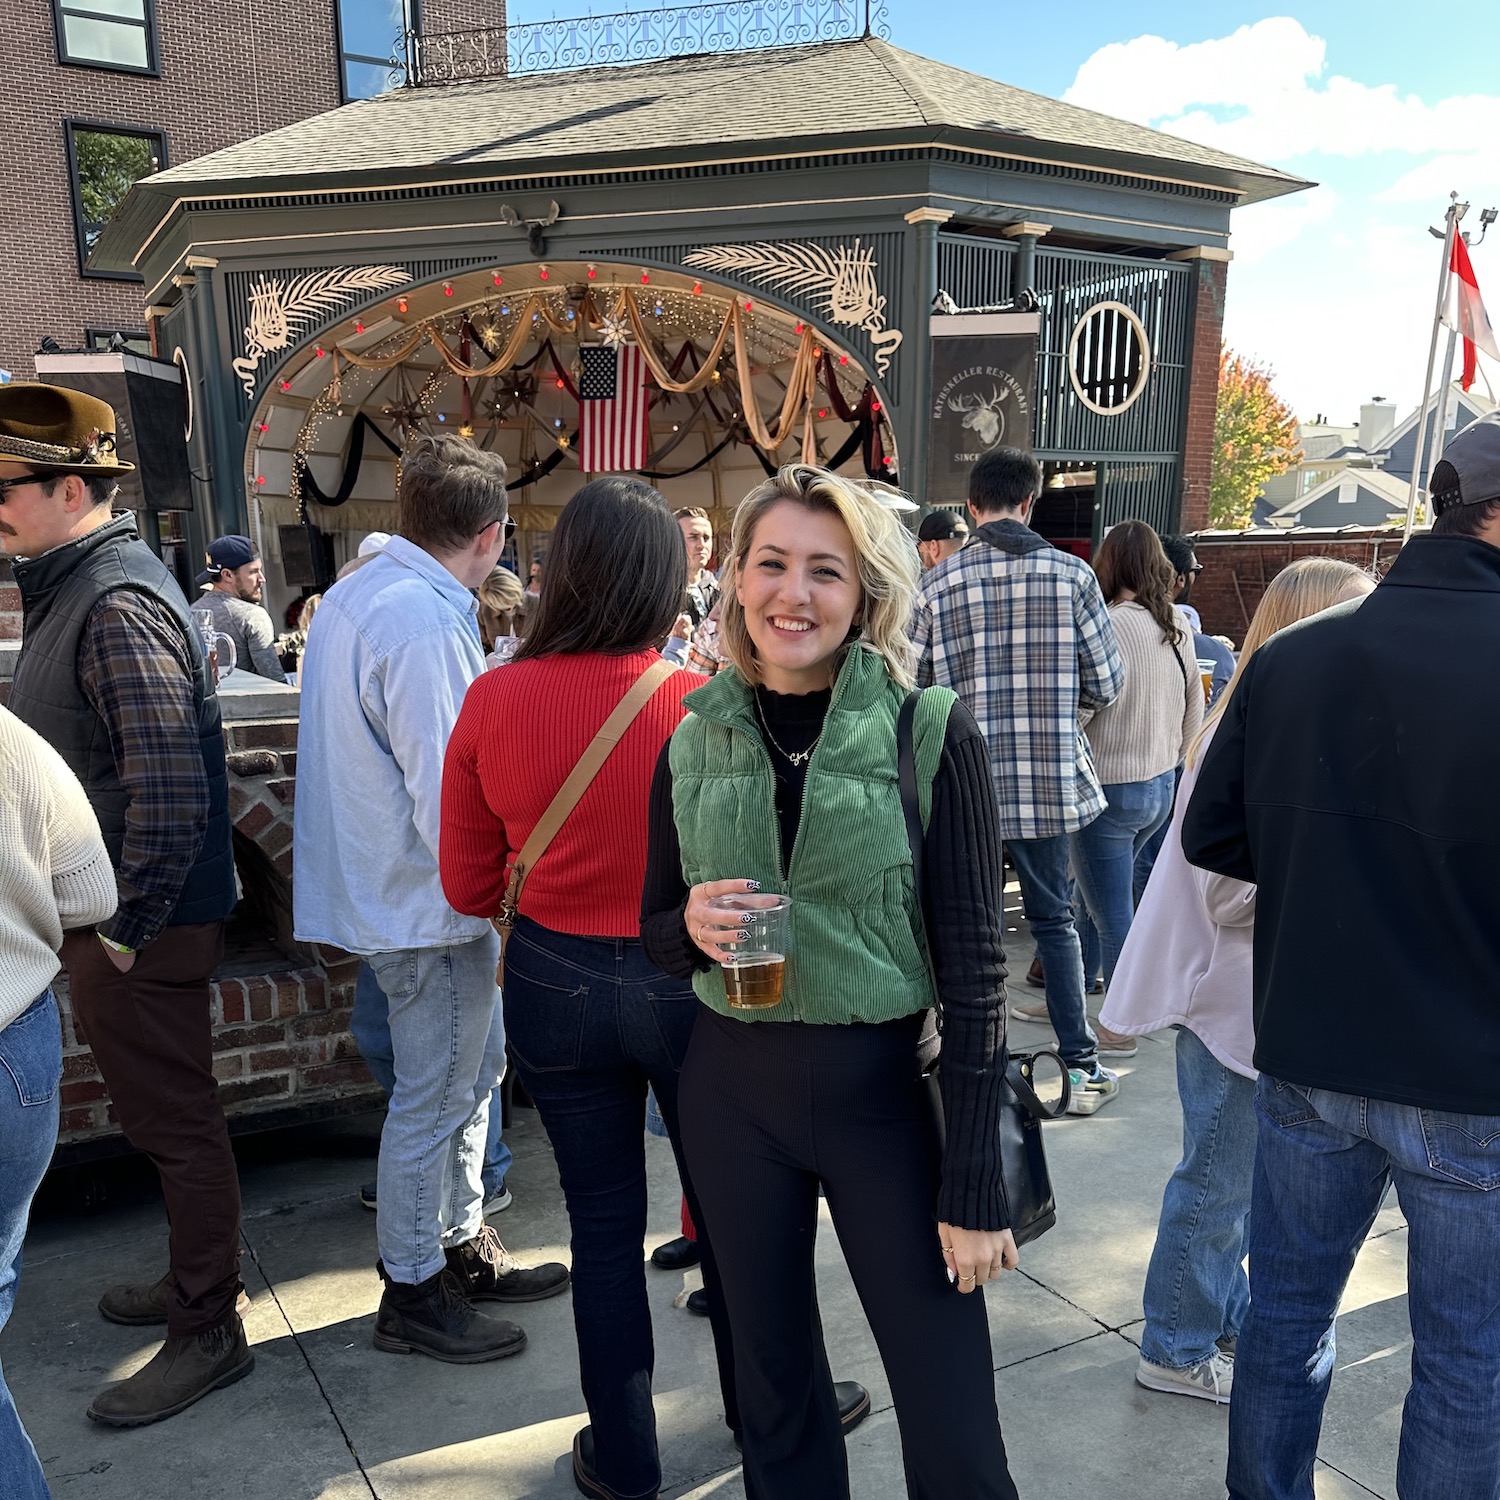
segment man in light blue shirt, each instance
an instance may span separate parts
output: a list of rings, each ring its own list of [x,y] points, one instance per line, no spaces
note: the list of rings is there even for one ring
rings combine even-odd
[[[396,533],[376,558],[329,590],[311,626],[303,676],[294,831],[294,915],[297,940],[334,945],[365,958],[388,1002],[394,1077],[378,1160],[377,1226],[383,1294],[373,1339],[378,1349],[422,1352],[447,1362],[476,1363],[520,1352],[527,1338],[520,1328],[474,1306],[474,1301],[533,1301],[565,1290],[569,1273],[558,1263],[527,1270],[515,1264],[482,1216],[482,1170],[490,1097],[504,1066],[504,1041],[495,976],[499,941],[487,922],[455,912],[444,898],[438,868],[442,768],[446,746],[468,686],[484,669],[473,590],[490,574],[504,542],[507,511],[503,460],[457,437],[418,437],[403,455]]]

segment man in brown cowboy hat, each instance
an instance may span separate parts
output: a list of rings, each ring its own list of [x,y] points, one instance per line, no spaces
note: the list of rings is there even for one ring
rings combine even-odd
[[[67,934],[63,948],[75,1015],[82,1021],[127,1138],[158,1167],[170,1222],[170,1270],[157,1284],[113,1286],[98,1304],[107,1320],[133,1325],[166,1324],[166,1343],[140,1371],[97,1395],[87,1415],[107,1425],[135,1426],[163,1419],[249,1372],[253,1364],[238,1311],[240,1187],[211,1068],[210,978],[222,954],[224,920],[236,902],[220,709],[186,600],[165,565],[139,540],[132,515],[111,516],[117,476],[131,469],[115,455],[115,413],[97,398],[41,383],[0,385],[0,551],[12,558],[24,608],[23,642],[8,707],[51,742],[80,780],[98,817],[117,877],[119,909],[107,923]]]

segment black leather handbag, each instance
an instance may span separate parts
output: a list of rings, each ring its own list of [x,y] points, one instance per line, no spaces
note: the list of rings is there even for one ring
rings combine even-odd
[[[1052,1048],[1033,1052],[1009,1054],[999,1121],[1002,1188],[1012,1233],[1018,1247],[1038,1238],[1056,1223],[1055,1199],[1042,1138],[1042,1123],[1065,1114],[1070,1099],[1069,1070]],[[924,863],[924,833],[920,816],[915,760],[914,719],[920,693],[912,692],[902,705],[897,726],[899,787],[913,863],[914,878],[923,925],[924,949],[935,1000],[938,1031],[942,1029],[941,1003],[928,933]],[[1063,1081],[1060,1101],[1051,1109],[1038,1097],[1033,1084],[1039,1059],[1054,1060]],[[942,1062],[940,1054],[927,1075],[941,1131],[941,1101],[937,1072]]]

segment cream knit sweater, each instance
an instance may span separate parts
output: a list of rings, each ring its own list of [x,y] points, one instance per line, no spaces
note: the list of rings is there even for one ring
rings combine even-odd
[[[1183,761],[1187,746],[1202,724],[1205,703],[1190,630],[1183,623],[1183,637],[1175,650],[1163,641],[1161,628],[1145,607],[1132,601],[1108,607],[1125,667],[1124,685],[1117,699],[1088,722],[1086,731],[1099,779],[1103,785],[1146,781],[1174,768]]]
[[[58,956],[64,930],[107,920],[117,906],[115,876],[92,809],[80,784],[53,748],[5,708],[0,708],[0,1029],[17,1019],[53,980],[60,966]]]

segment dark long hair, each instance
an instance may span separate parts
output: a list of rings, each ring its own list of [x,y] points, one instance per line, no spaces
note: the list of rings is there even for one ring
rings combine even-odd
[[[1125,590],[1132,592],[1137,602],[1148,610],[1163,632],[1164,642],[1175,647],[1183,637],[1183,631],[1172,605],[1176,574],[1156,532],[1142,520],[1129,520],[1116,525],[1107,532],[1093,558],[1093,563],[1106,603],[1113,604]]]
[[[632,478],[608,477],[585,484],[564,507],[549,544],[538,607],[513,661],[587,652],[626,655],[663,644],[683,606],[687,583],[687,564],[681,531],[662,495],[648,484]]]

